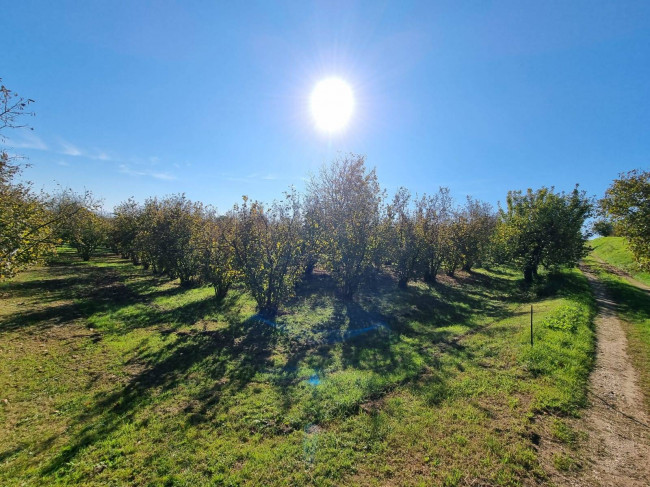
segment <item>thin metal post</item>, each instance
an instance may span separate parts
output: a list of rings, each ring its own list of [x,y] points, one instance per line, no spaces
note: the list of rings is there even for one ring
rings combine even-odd
[[[532,347],[533,345],[533,306],[531,303],[530,318],[530,343]]]

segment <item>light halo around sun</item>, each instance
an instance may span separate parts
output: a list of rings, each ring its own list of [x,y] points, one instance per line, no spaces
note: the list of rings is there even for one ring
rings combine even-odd
[[[352,90],[348,83],[337,77],[330,77],[318,82],[311,93],[310,102],[311,112],[317,128],[322,131],[330,133],[340,132],[347,126],[354,111],[354,98]]]

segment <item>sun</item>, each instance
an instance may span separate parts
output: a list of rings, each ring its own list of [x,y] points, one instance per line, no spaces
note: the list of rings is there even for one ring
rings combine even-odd
[[[346,82],[338,78],[329,78],[319,82],[315,87],[311,95],[310,103],[311,111],[318,129],[328,132],[336,132],[340,131],[346,127],[354,110],[354,99],[352,90]]]

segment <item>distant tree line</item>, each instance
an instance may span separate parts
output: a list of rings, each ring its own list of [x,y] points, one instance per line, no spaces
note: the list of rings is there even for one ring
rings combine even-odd
[[[473,267],[501,264],[515,264],[522,272],[526,281],[532,282],[541,266],[551,270],[576,264],[585,253],[587,234],[581,230],[592,209],[591,201],[577,189],[568,194],[555,192],[552,188],[509,193],[506,208],[496,211],[488,204],[468,197],[462,206],[455,205],[448,189],[441,188],[433,194],[413,197],[407,189],[401,187],[391,199],[380,186],[374,169],[368,169],[362,156],[349,155],[326,166],[309,180],[304,195],[290,189],[280,200],[267,204],[245,197],[225,214],[218,214],[212,207],[188,200],[184,195],[151,198],[140,204],[131,199],[117,205],[111,217],[103,218],[92,212],[80,212],[62,238],[67,241],[88,242],[74,245],[82,253],[104,230],[107,245],[135,264],[179,280],[182,287],[208,283],[214,287],[216,297],[221,300],[235,281],[243,282],[257,303],[260,313],[271,316],[292,296],[297,284],[317,267],[327,272],[333,279],[341,296],[350,300],[373,277],[382,272],[390,272],[401,289],[417,279],[433,283],[441,272],[453,277],[458,270],[471,271]]]
[[[21,267],[40,261],[64,241],[74,248],[85,261],[102,245],[152,272],[179,279],[181,286],[212,284],[217,299],[224,299],[234,282],[242,282],[257,302],[260,313],[272,316],[293,293],[298,283],[317,268],[329,273],[342,297],[353,298],[363,286],[380,273],[392,273],[399,288],[419,279],[432,284],[442,272],[452,277],[457,271],[506,264],[518,268],[528,284],[538,277],[540,267],[551,271],[576,265],[588,250],[585,223],[594,210],[594,203],[577,187],[569,193],[557,192],[552,188],[508,192],[505,207],[496,208],[469,196],[461,205],[455,204],[448,188],[441,187],[432,194],[414,195],[400,187],[390,198],[380,186],[375,170],[367,167],[363,156],[347,155],[324,167],[308,181],[304,195],[292,189],[275,202],[265,203],[246,198],[221,215],[212,207],[179,195],[148,198],[143,204],[131,199],[118,204],[110,215],[100,214],[97,202],[89,193],[78,194],[66,189],[54,195],[35,194],[29,184],[14,181],[20,165],[4,149],[0,155],[0,277],[12,277]],[[633,171],[614,182],[599,207],[608,215],[606,221],[631,239],[641,262],[648,251],[648,172]],[[30,100],[24,100],[2,86],[0,129],[17,126],[18,116],[27,114]]]

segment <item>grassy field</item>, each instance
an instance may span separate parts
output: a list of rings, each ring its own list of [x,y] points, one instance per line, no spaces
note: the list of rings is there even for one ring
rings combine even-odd
[[[592,256],[605,262],[621,270],[647,285],[650,285],[650,273],[641,271],[636,267],[632,253],[628,247],[624,237],[602,237],[591,240],[589,243],[592,248]]]
[[[64,251],[52,265],[34,269],[0,285],[0,485],[7,485],[461,485],[520,485],[546,479],[544,468],[577,469],[575,435],[562,418],[577,415],[586,402],[586,384],[592,360],[594,304],[585,279],[578,271],[568,272],[531,291],[522,289],[519,276],[503,270],[482,271],[444,279],[432,288],[418,282],[401,292],[387,276],[377,280],[354,303],[337,300],[328,276],[319,273],[300,286],[296,297],[274,323],[256,318],[252,298],[238,287],[221,303],[214,302],[212,288],[181,289],[176,282],[157,277],[114,256],[103,256],[85,263]],[[558,446],[551,466],[540,465],[536,446],[541,435],[551,434]],[[535,346],[529,344],[529,310],[535,304]]]

